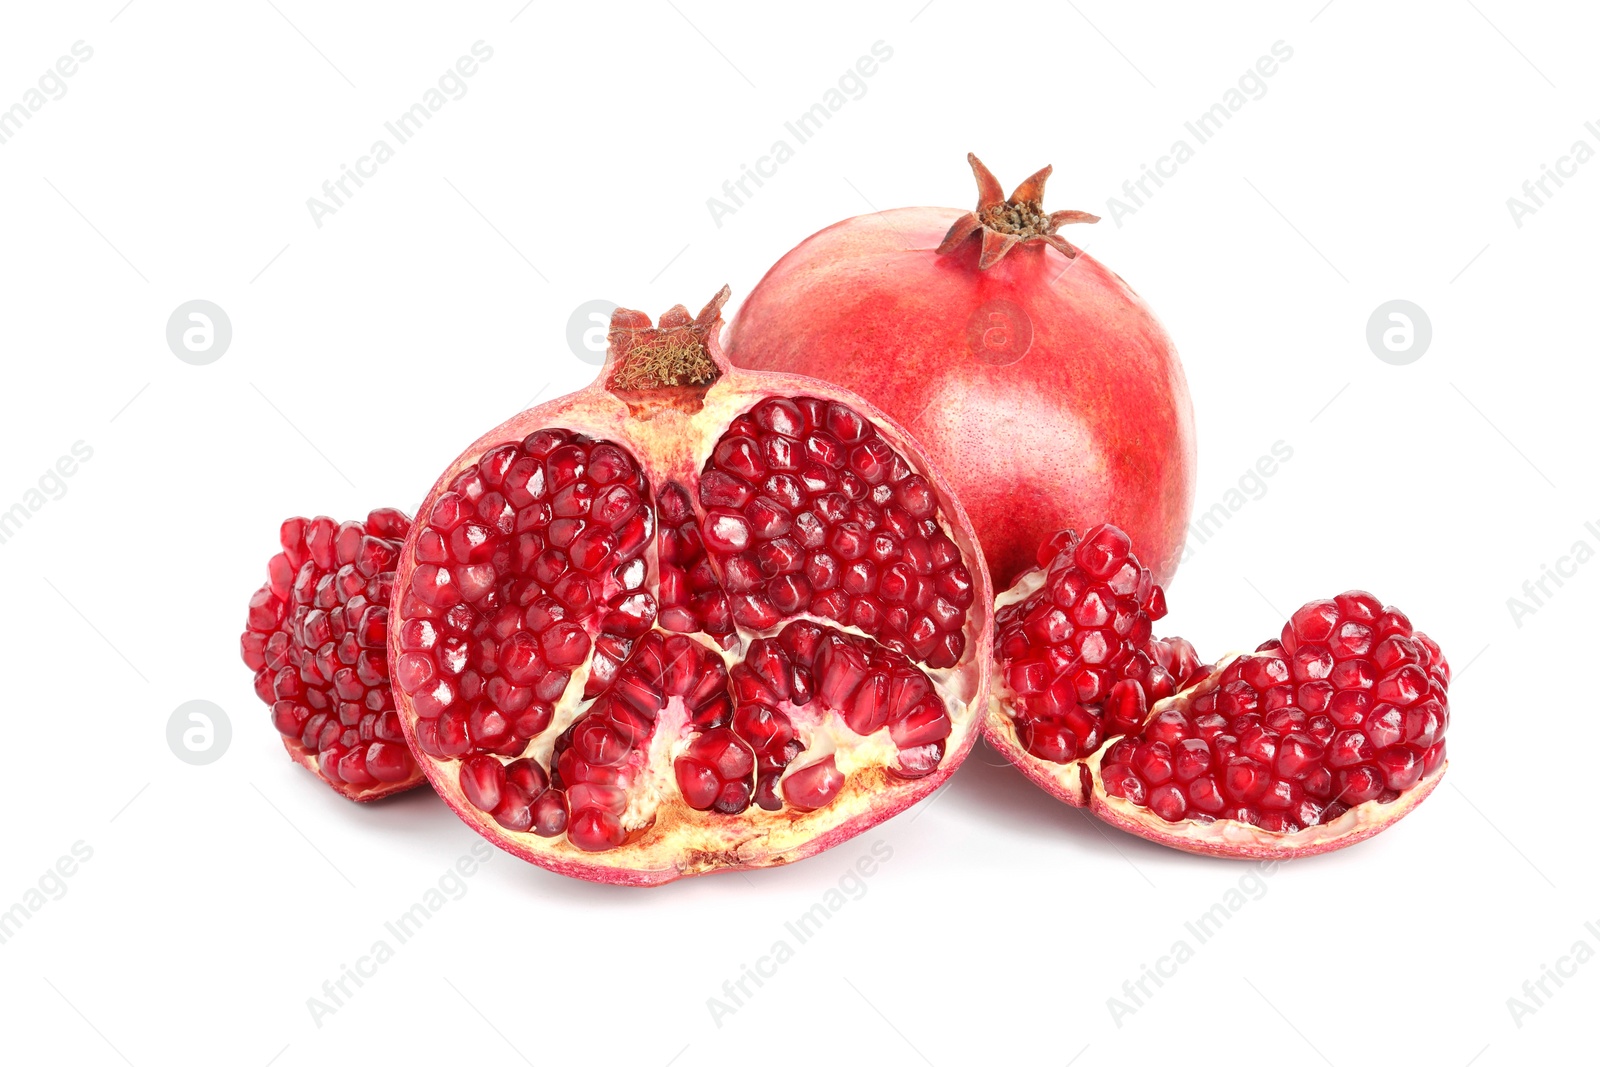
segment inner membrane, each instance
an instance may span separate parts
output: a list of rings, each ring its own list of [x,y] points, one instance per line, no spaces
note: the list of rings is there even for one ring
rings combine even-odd
[[[401,601],[395,681],[411,698],[416,743],[430,756],[456,765],[464,796],[507,829],[566,839],[587,851],[615,848],[671,802],[717,818],[747,809],[810,811],[832,802],[849,771],[871,761],[906,779],[927,775],[942,762],[951,711],[923,669],[952,666],[960,658],[974,581],[942,526],[932,488],[854,410],[811,398],[766,401],[730,424],[693,488],[672,480],[654,487],[635,456],[620,444],[554,428],[493,449],[455,479],[422,519],[412,580]]]

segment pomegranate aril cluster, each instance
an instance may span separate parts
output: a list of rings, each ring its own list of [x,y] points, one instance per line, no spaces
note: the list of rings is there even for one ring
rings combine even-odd
[[[807,812],[825,805],[835,797],[844,780],[832,752],[784,777],[784,772],[806,749],[788,714],[803,707],[836,714],[855,733],[864,737],[886,727],[900,752],[900,762],[890,770],[902,777],[922,777],[938,765],[952,723],[927,677],[902,654],[832,628],[804,621],[789,624],[776,637],[753,640],[744,659],[728,673],[732,702],[713,701],[690,714],[690,724],[697,731],[673,766],[685,802],[692,808],[736,815],[753,803],[772,811],[787,805]]]
[[[389,602],[398,555],[411,523],[401,511],[378,508],[363,522],[339,523],[328,517],[288,519],[280,529],[281,552],[268,563],[269,580],[251,599],[240,651],[246,664],[255,671],[255,692],[271,707],[274,725],[289,742],[316,756],[323,778],[359,790],[404,783],[418,772],[402,735],[391,693],[387,655]]]
[[[403,590],[395,683],[412,698],[417,746],[436,759],[460,758],[474,751],[516,756],[548,725],[576,667],[591,659],[590,686],[603,688],[655,621],[655,599],[645,588],[644,549],[655,530],[647,482],[634,459],[620,446],[553,428],[487,452],[476,465],[458,474],[421,522],[410,588]]]
[[[946,708],[926,674],[905,655],[876,642],[826,626],[804,621],[789,624],[776,638],[753,641],[745,660],[733,668],[729,677],[738,707],[734,727],[749,709],[799,708],[814,704],[817,711],[835,714],[854,734],[865,737],[885,728],[898,751],[898,761],[888,769],[902,778],[923,777],[939,765],[952,724]],[[783,780],[784,797],[801,808],[818,808],[828,799],[811,790],[826,783],[808,779],[797,783],[798,773]],[[760,721],[765,721],[765,710],[754,713]],[[758,781],[757,799],[763,795]]]
[[[858,637],[809,622],[795,622],[773,638],[756,639],[730,672],[716,652],[688,636],[653,632],[643,637],[609,688],[555,740],[551,773],[527,757],[504,766],[489,754],[474,754],[460,764],[460,785],[468,799],[507,829],[554,837],[565,831],[570,842],[590,852],[613,848],[625,841],[630,791],[648,770],[649,749],[663,713],[675,705],[682,717],[682,742],[673,761],[674,777],[684,801],[692,809],[734,816],[749,808],[815,810],[832,800],[845,781],[831,753],[784,776],[784,771],[806,751],[788,713],[807,706],[837,713],[854,732],[864,735],[886,727],[901,753],[894,772],[905,778],[922,777],[938,766],[952,722],[927,677],[904,656]]]
[[[731,609],[721,581],[701,538],[700,525],[688,490],[675,481],[663,486],[657,496],[660,522],[658,569],[660,608],[659,621],[663,629],[681,633],[703,632],[713,636],[726,648],[737,643]]]
[[[733,621],[758,632],[803,612],[858,628],[889,648],[936,668],[954,667],[965,648],[963,626],[974,596],[974,580],[953,540],[941,529],[934,486],[911,468],[864,416],[842,404],[806,396],[768,399],[734,419],[707,460],[698,488],[703,512],[698,539],[721,570]]]
[[[516,760],[506,773],[524,763],[539,771],[538,789],[503,790],[496,805],[483,802],[468,787],[468,765],[463,763],[461,783],[469,798],[507,829],[553,837],[565,831],[572,845],[593,852],[621,845],[627,833],[622,820],[629,804],[629,791],[644,770],[659,714],[676,698],[693,721],[714,721],[728,716],[727,673],[719,655],[689,637],[655,631],[643,636],[611,685],[555,740],[549,776],[531,759]]]
[[[1296,612],[1277,639],[1234,661],[1200,695],[1162,710],[1138,735],[1123,738],[1108,748],[1101,771],[1107,793],[1147,808],[1168,821],[1233,819],[1275,832],[1292,832],[1332,822],[1350,808],[1367,801],[1390,802],[1438,770],[1445,758],[1450,669],[1436,643],[1414,629],[1405,615],[1364,592],[1351,591],[1329,600],[1313,601]]]
[[[576,667],[590,660],[586,697],[604,691],[656,620],[656,599],[645,587],[643,551],[655,527],[648,484],[635,459],[619,446],[561,429],[547,429],[487,452],[476,465],[459,473],[422,521],[410,588],[404,591],[395,682],[413,699],[418,746],[437,759],[459,758],[474,750],[516,756],[547,727]]]
[[[1072,530],[1062,531],[1039,548],[1039,565],[1045,569],[1043,585],[1024,599],[997,612],[996,653],[1005,670],[1003,681],[1012,692],[1011,709],[1021,743],[1033,756],[1063,764],[1087,756],[1110,738],[1139,729],[1152,706],[1203,671],[1193,647],[1182,639],[1152,639],[1151,623],[1167,614],[1163,591],[1133,553],[1128,536],[1115,526],[1100,524],[1080,538]]]

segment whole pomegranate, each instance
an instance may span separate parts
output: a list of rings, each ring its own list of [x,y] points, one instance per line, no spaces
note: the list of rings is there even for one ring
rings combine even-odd
[[[372,511],[364,522],[338,522],[325,516],[287,519],[280,528],[281,551],[269,560],[267,582],[251,598],[240,648],[245,664],[255,672],[255,691],[272,709],[272,719],[290,756],[347,798],[359,801],[373,800],[420,785],[424,779],[403,738],[392,699],[387,653],[389,605],[399,550],[412,523],[401,511],[385,508]]]
[[[1143,301],[1117,275],[1067,242],[1056,230],[1064,224],[1098,221],[1082,211],[1045,212],[1041,201],[1050,166],[1027,178],[1008,198],[980,160],[968,155],[980,189],[977,210],[924,207],[894,209],[844,220],[807,238],[775,264],[744,302],[729,331],[729,356],[736,366],[813,375],[857,391],[904,424],[947,476],[971,517],[996,586],[1004,587],[1033,562],[1035,547],[1057,530],[1111,520],[1128,531],[1159,582],[1168,582],[1179,562],[1192,505],[1195,468],[1193,416],[1184,374],[1171,341]]]
[[[1329,851],[1366,839],[1404,816],[1434,789],[1446,769],[1449,667],[1439,647],[1401,613],[1362,591],[1303,605],[1283,628],[1280,638],[1209,668],[1201,665],[1188,641],[1151,639],[1151,622],[1165,613],[1164,598],[1121,530],[1102,524],[1080,538],[1067,530],[1039,550],[1039,563],[997,598],[997,671],[984,730],[987,740],[1043,789],[1129,832],[1190,852],[1239,858],[1287,858]]]
[[[611,322],[607,363],[589,388],[523,412],[483,436],[446,469],[424,502],[398,561],[389,650],[401,725],[431,783],[461,818],[495,844],[533,863],[580,878],[642,886],[715,870],[779,865],[815,853],[878,823],[932,792],[967,754],[976,737],[991,664],[991,594],[969,523],[933,466],[902,430],[858,398],[818,380],[730,369],[718,343],[726,287],[695,317],[678,305],[654,325],[644,313],[618,309]]]

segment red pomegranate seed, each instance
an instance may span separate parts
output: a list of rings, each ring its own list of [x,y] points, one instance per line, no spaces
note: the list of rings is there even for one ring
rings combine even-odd
[[[950,733],[951,723],[943,705],[937,701],[931,700],[914,708],[907,714],[890,725],[890,737],[900,749],[907,749],[929,744],[941,740]]]
[[[365,754],[366,771],[377,781],[387,783],[403,783],[414,775],[416,768],[413,760],[403,743],[373,741],[368,747]],[[372,720],[363,718],[363,726]]]
[[[568,811],[564,794],[558,790],[549,790],[541,795],[534,803],[532,808],[533,824],[533,832],[543,837],[554,837],[566,832],[568,821]]]
[[[506,779],[504,767],[500,762],[487,755],[475,755],[462,762],[460,769],[460,783],[463,791],[471,802],[483,811],[492,811],[498,806]]]
[[[824,806],[833,800],[844,783],[844,777],[837,769],[833,755],[829,755],[820,761],[793,772],[783,779],[782,790],[785,799],[789,804],[802,811],[814,810]]]
[[[945,742],[941,740],[900,751],[897,762],[890,767],[890,773],[898,778],[915,779],[927,776],[937,769],[945,755]]]
[[[577,847],[586,851],[600,851],[617,847],[627,838],[619,816],[612,812],[598,807],[586,807],[575,812],[567,829],[568,840]]]

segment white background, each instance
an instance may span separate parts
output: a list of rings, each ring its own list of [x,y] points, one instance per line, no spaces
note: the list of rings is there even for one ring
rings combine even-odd
[[[1237,4],[806,4],[788,12],[700,0],[598,6],[512,1],[466,5],[102,1],[6,7],[0,18],[0,108],[12,105],[79,39],[95,54],[0,151],[0,298],[5,374],[0,511],[17,502],[80,439],[94,455],[0,552],[5,741],[0,910],[17,902],[79,840],[94,854],[0,951],[0,1048],[8,1062],[297,1064],[362,1062],[583,1063],[1077,1063],[1493,1064],[1591,1062],[1600,963],[1586,964],[1518,1027],[1506,1002],[1583,939],[1599,950],[1591,737],[1597,562],[1586,563],[1519,625],[1506,603],[1581,540],[1600,548],[1593,440],[1595,248],[1600,162],[1589,163],[1517,227],[1505,202],[1600,120],[1594,15],[1577,5],[1349,0]],[[1053,161],[1047,205],[1099,211],[1281,39],[1294,56],[1143,208],[1071,236],[1129,280],[1163,317],[1187,364],[1200,440],[1199,507],[1211,507],[1280,439],[1294,456],[1179,572],[1166,625],[1212,655],[1269,638],[1298,603],[1360,584],[1408,611],[1455,662],[1450,776],[1415,815],[1370,843],[1274,871],[1197,859],[1103,829],[1030,786],[981,746],[942,794],[862,837],[795,867],[626,891],[566,880],[499,853],[341,1009],[315,1026],[306,1005],[479,840],[427,792],[369,808],[346,803],[286,759],[236,647],[282,517],[414,505],[450,456],[534,396],[570,392],[593,374],[564,340],[572,309],[596,298],[657,312],[733,284],[736,302],[783,251],[820,226],[879,207],[973,203],[969,149],[1010,185]],[[480,39],[494,57],[320,229],[305,204]],[[720,228],[705,205],[881,39],[894,56]],[[850,903],[719,1028],[706,1007],[877,843],[893,852]],[[233,323],[232,347],[209,367],[180,363],[164,342],[168,314],[196,297],[219,303]],[[1380,363],[1364,341],[1368,315],[1396,297],[1426,309],[1434,340],[1415,364]],[[167,717],[191,698],[217,702],[234,727],[224,758],[195,768],[168,751]],[[1184,939],[1195,953],[1119,1027],[1106,1002]],[[1184,926],[1242,885],[1263,887],[1203,946]]]

